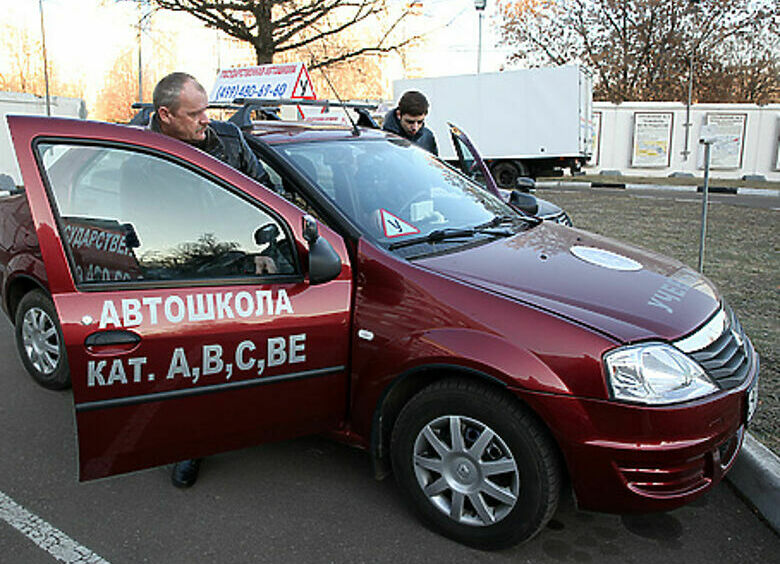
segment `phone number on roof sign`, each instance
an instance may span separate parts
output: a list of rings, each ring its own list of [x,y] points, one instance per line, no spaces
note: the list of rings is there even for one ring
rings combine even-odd
[[[271,83],[253,84],[226,84],[217,88],[215,98],[219,100],[231,100],[235,98],[280,98],[284,96],[288,85],[284,82],[276,84]]]

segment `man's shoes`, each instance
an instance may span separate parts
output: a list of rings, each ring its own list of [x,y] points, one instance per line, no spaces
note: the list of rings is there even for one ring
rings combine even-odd
[[[201,459],[191,459],[178,462],[174,465],[171,476],[172,484],[178,488],[190,488],[197,480]]]

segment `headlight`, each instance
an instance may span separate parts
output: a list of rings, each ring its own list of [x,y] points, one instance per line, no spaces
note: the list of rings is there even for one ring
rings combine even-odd
[[[605,354],[604,359],[613,398],[624,401],[654,405],[678,403],[702,397],[717,391],[717,387],[698,364],[674,347],[663,343],[646,343],[615,349]]]

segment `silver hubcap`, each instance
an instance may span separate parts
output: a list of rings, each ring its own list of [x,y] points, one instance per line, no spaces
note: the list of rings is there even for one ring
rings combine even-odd
[[[520,483],[518,469],[511,452],[503,440],[491,428],[476,420],[465,417],[448,415],[437,418],[422,429],[415,440],[413,460],[415,475],[422,490],[432,504],[456,522],[474,526],[486,526],[496,523],[508,515],[517,502]]]
[[[24,315],[22,326],[22,337],[24,349],[29,360],[36,370],[46,375],[51,374],[57,367],[60,357],[59,337],[54,323],[45,311],[39,308],[30,308]]]

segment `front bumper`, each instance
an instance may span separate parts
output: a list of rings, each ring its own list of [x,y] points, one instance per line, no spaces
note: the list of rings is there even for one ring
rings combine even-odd
[[[611,401],[532,393],[519,389],[514,392],[544,419],[561,448],[579,508],[618,513],[665,511],[687,504],[716,485],[731,467],[739,451],[747,422],[748,392],[758,382],[758,358],[756,354],[749,377],[739,386],[700,400],[672,406],[654,407],[624,404]]]

